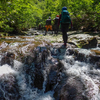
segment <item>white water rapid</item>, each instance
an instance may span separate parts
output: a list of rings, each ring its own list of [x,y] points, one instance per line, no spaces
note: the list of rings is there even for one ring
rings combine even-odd
[[[0,100],[57,100],[53,97],[54,91],[55,93],[54,88],[55,90],[59,84],[58,82],[53,88],[54,89],[46,92],[45,93],[47,81],[47,73],[44,69],[43,66],[45,66],[48,68],[50,64],[48,59],[45,60],[48,60],[46,64],[45,63],[41,63],[40,66],[42,74],[44,79],[42,89],[37,89],[39,88],[34,87],[35,73],[35,66],[36,66],[33,59],[30,56],[29,60],[26,60],[27,63],[24,62],[24,63],[20,61],[21,57],[23,62],[23,55],[25,56],[29,54],[28,50],[34,46],[31,41],[35,41],[34,40],[32,36],[30,40],[29,36],[25,41],[27,41],[24,43],[23,41],[19,43],[17,42],[10,44],[2,43],[1,47],[0,45],[0,50],[2,50],[2,52],[0,52]],[[98,68],[97,64],[89,62],[89,58],[90,59],[88,56],[92,54],[91,50],[89,49],[81,49],[75,48],[78,52],[79,53],[83,54],[85,60],[76,59],[75,55],[73,54],[69,54],[69,52],[68,50],[72,48],[60,48],[58,51],[58,49],[54,47],[50,47],[50,52],[49,59],[53,58],[55,59],[59,59],[63,64],[65,69],[64,70],[65,73],[73,79],[75,78],[75,79],[79,78],[81,80],[79,80],[84,86],[84,88],[82,92],[82,95],[88,98],[88,100],[100,100],[100,68]],[[1,49],[5,49],[7,46],[8,51],[14,52],[15,56],[15,57],[19,55],[20,58],[15,58],[19,60],[12,60],[14,61],[13,64],[8,62],[13,59],[11,59],[8,61],[3,61],[2,58],[5,57],[4,60],[9,58],[6,58],[5,56],[6,52],[5,52]],[[42,56],[41,55],[38,51],[38,56]],[[96,48],[94,49],[100,50],[100,48]],[[27,69],[29,69],[29,72],[27,72]],[[42,51],[41,48],[40,46],[40,50]],[[21,56],[22,52],[24,54],[22,55]],[[44,45],[44,41],[42,44]],[[63,78],[63,74],[61,74],[62,76]],[[37,63],[38,64],[40,62],[37,62]],[[56,63],[56,62],[57,61],[53,62]],[[51,65],[53,63],[52,61]],[[41,60],[37,60],[39,61]],[[18,50],[20,51],[17,51]]]
[[[81,94],[85,96],[89,99],[87,100],[100,100],[100,69],[96,69],[97,66],[94,64],[96,63],[92,64],[88,62],[81,61],[76,60],[75,62],[74,57],[73,55],[66,55],[66,54],[65,52],[64,59],[62,59],[62,61],[66,70],[65,72],[69,75],[75,77],[73,78],[77,77],[81,79],[79,80],[84,84],[85,88],[83,94]],[[85,56],[90,55],[92,52],[89,51],[91,50],[83,49],[79,49],[79,52],[85,54]],[[99,49],[100,51],[100,48],[96,48],[94,49]],[[88,61],[89,58],[87,58],[87,61]],[[60,58],[62,58],[61,56]],[[66,51],[67,53],[67,50]]]

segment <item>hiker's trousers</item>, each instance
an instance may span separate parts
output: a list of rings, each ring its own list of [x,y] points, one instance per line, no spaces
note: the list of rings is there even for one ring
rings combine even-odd
[[[68,39],[68,37],[67,33],[69,29],[69,23],[63,24],[62,22],[61,25],[62,36],[64,43],[67,43]]]
[[[52,25],[46,25],[45,28],[46,26],[46,31],[50,30],[48,29],[52,30]]]

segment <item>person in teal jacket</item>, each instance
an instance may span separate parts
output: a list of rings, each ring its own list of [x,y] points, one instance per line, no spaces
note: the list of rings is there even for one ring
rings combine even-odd
[[[69,29],[69,25],[71,24],[71,28],[73,28],[72,22],[70,18],[69,13],[67,10],[67,7],[63,7],[62,10],[62,11],[59,17],[59,21],[58,26],[61,25],[61,26],[62,35],[64,44],[65,48],[67,45],[68,37],[67,33]]]

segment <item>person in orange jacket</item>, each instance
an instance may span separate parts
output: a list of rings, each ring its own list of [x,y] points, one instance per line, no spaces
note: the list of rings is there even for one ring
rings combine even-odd
[[[46,35],[48,30],[50,29],[52,31],[51,18],[50,16],[46,21],[45,29],[46,27],[45,35]]]

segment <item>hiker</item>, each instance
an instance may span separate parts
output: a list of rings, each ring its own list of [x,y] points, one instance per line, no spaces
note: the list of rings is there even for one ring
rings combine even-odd
[[[46,30],[45,35],[46,35],[48,30],[50,29],[52,31],[51,18],[50,16],[49,19],[46,20],[46,27],[45,25]]]
[[[55,15],[57,16],[53,19],[54,22],[53,29],[56,35],[58,34],[58,31],[59,27],[58,27],[59,15]]]
[[[67,45],[68,36],[67,33],[69,29],[69,25],[71,24],[71,29],[73,27],[72,22],[70,18],[69,13],[67,10],[67,7],[63,7],[62,10],[62,11],[59,17],[59,21],[58,26],[61,25],[61,29],[62,33],[63,36],[62,36],[65,48]]]
[[[42,25],[40,24],[39,23],[38,30],[41,30],[42,29]]]

